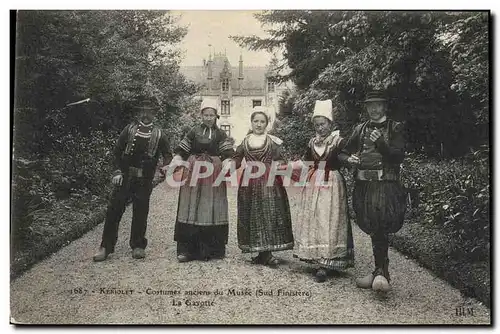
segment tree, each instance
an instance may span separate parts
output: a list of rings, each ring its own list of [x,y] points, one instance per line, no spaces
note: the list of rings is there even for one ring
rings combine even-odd
[[[102,129],[118,131],[134,116],[134,106],[140,105],[142,98],[152,96],[158,99],[164,113],[171,114],[180,111],[179,100],[194,91],[194,86],[188,83],[179,72],[179,52],[176,47],[186,32],[186,28],[177,26],[174,18],[165,11],[20,11],[18,15],[18,31],[16,57],[16,93],[15,114],[16,136],[17,151],[36,153],[54,149],[59,136],[74,130],[78,133],[86,133],[91,129]],[[69,102],[76,101],[90,97],[92,102],[87,109],[60,109]],[[30,133],[37,139],[32,142],[23,140],[24,133]]]

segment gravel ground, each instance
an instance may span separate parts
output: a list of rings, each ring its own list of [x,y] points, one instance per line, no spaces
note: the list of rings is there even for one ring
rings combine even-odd
[[[250,256],[242,254],[237,247],[236,232],[236,189],[228,190],[231,227],[226,259],[207,262],[193,262],[181,264],[176,261],[176,246],[173,240],[174,221],[177,205],[177,191],[162,183],[152,193],[148,230],[149,245],[146,259],[133,261],[128,243],[132,207],[127,208],[123,218],[116,250],[105,263],[93,263],[92,257],[99,243],[103,224],[62,249],[11,283],[11,321],[15,323],[46,324],[310,324],[491,324],[490,310],[476,300],[463,297],[460,292],[410,259],[390,249],[393,289],[387,296],[380,296],[369,290],[360,290],[355,287],[355,278],[372,271],[372,258],[369,238],[354,225],[356,265],[344,274],[339,274],[324,283],[315,283],[310,267],[292,258],[291,250],[274,254],[284,262],[277,270],[250,264]],[[290,189],[289,194],[293,212],[296,208],[298,191]],[[281,291],[299,292],[307,295],[277,295]],[[208,293],[208,295],[184,295],[189,291]],[[247,295],[229,295],[232,288],[236,292],[247,292]],[[260,289],[273,295],[256,295]],[[465,314],[457,317],[457,307]],[[149,294],[161,290],[163,294]],[[216,289],[223,293],[215,295]]]

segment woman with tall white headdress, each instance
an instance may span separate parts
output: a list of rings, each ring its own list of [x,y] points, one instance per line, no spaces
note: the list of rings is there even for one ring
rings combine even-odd
[[[301,200],[295,222],[295,243],[294,256],[317,267],[316,278],[319,282],[325,281],[329,272],[343,270],[354,265],[354,257],[352,231],[348,214],[347,194],[346,190],[345,179],[339,171],[340,165],[338,155],[343,147],[344,141],[341,137],[338,130],[333,131],[332,100],[316,101],[312,121],[317,135],[309,141],[303,160],[313,162],[307,174],[307,186],[302,189]],[[317,182],[318,173],[320,178],[322,183]],[[321,162],[325,163],[322,171]],[[321,184],[328,184],[327,188]]]
[[[182,161],[187,160],[191,168],[183,168],[183,177],[186,181],[180,189],[179,196],[174,239],[177,243],[177,257],[179,262],[185,262],[197,259],[206,260],[213,258],[224,258],[228,236],[228,207],[226,183],[222,182],[217,186],[212,186],[217,177],[222,169],[223,160],[228,159],[234,154],[232,142],[225,132],[216,126],[216,121],[219,117],[217,101],[213,99],[204,99],[200,109],[202,116],[202,123],[193,127],[186,135],[174,151],[176,155],[172,161],[171,166],[180,166]],[[191,185],[192,167],[196,161],[204,161],[212,163],[215,171],[207,178],[201,179],[193,186]]]
[[[282,140],[267,133],[270,118],[264,107],[259,106],[254,108],[251,117],[252,130],[242,141],[233,157],[236,163],[236,167],[239,168],[244,157],[247,164],[245,168],[252,168],[252,173],[256,173],[257,163],[262,163],[261,166],[265,166],[265,173],[261,177],[248,179],[248,184],[241,182],[238,191],[238,211],[237,232],[239,248],[245,253],[259,253],[252,259],[252,263],[270,266],[276,266],[280,262],[273,256],[272,252],[293,249],[294,241],[292,229],[290,208],[287,194],[280,176],[276,176],[273,180],[269,180],[270,167],[273,162],[283,162],[281,151]],[[245,178],[245,169],[241,179]]]

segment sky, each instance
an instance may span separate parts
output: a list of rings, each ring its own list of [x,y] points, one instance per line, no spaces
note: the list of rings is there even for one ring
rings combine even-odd
[[[188,32],[180,46],[184,51],[184,58],[181,65],[202,65],[203,58],[208,59],[209,51],[209,44],[212,44],[212,52],[217,52],[226,53],[230,62],[235,64],[238,60],[241,52],[245,66],[264,66],[268,64],[272,55],[264,51],[250,51],[241,47],[228,37],[232,35],[241,35],[246,36],[255,35],[263,37],[267,36],[259,21],[253,17],[253,13],[258,13],[258,11],[232,11],[211,10],[207,11],[173,11],[173,15],[180,16],[180,24],[188,27]]]

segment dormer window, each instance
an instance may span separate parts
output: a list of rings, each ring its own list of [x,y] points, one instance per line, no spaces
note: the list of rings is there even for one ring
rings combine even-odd
[[[228,91],[229,89],[229,79],[222,79],[221,85],[222,91]]]
[[[230,101],[228,100],[222,100],[221,103],[221,115],[230,115]]]
[[[268,92],[274,92],[275,90],[275,86],[273,82],[268,80],[267,83],[267,88]]]

